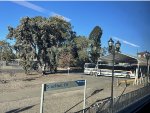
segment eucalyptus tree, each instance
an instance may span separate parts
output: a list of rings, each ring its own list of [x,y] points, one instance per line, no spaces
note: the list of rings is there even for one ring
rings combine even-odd
[[[77,63],[78,66],[83,67],[84,65],[84,63],[89,62],[88,55],[86,49],[87,51],[88,46],[90,43],[91,42],[87,37],[83,36],[76,36],[78,37],[74,38],[74,41],[76,45],[77,51],[78,56]]]
[[[6,61],[7,62],[15,58],[15,54],[13,52],[13,47],[10,45],[11,44],[4,40],[2,41],[0,41],[0,54],[1,52],[0,56],[0,60]]]
[[[9,26],[8,28],[9,32],[7,37],[10,39],[15,39],[16,41],[15,45],[14,46],[15,50],[19,53],[19,56],[22,60],[22,66],[23,66],[26,73],[28,74],[30,69],[32,68],[32,64],[33,60],[34,60],[38,61],[39,65],[45,69],[46,68],[50,68],[50,70],[55,71],[57,70],[57,62],[58,54],[62,45],[63,44],[72,38],[74,34],[73,35],[72,27],[70,23],[70,22],[65,21],[64,19],[57,16],[58,17],[53,17],[47,18],[39,16],[31,18],[30,17],[26,17],[22,18],[19,25],[15,28]]]
[[[91,32],[89,36],[89,40],[93,41],[91,43],[91,44],[90,46],[89,44],[89,49],[92,44],[93,47],[92,48],[91,58],[92,56],[92,62],[96,62],[100,56],[101,48],[101,42],[102,30],[99,26],[95,26],[93,30]]]

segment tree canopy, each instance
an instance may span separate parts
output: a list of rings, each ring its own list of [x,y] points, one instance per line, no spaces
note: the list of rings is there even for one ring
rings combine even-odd
[[[18,56],[21,60],[21,65],[22,65],[24,69],[26,74],[29,74],[31,69],[35,66],[34,62],[36,62],[37,66],[40,67],[45,70],[48,69],[52,72],[56,72],[57,70],[57,66],[65,67],[68,66],[78,66],[83,67],[83,66],[85,62],[89,62],[89,57],[91,60],[91,62],[96,62],[100,54],[101,47],[101,43],[102,29],[98,26],[95,27],[91,32],[88,38],[84,36],[76,36],[76,32],[73,31],[71,23],[64,20],[64,19],[57,16],[47,18],[39,16],[35,16],[37,17],[25,17],[21,19],[19,25],[15,27],[9,26],[8,28],[9,32],[7,36],[8,39],[15,39],[15,43],[14,48],[15,49]],[[90,54],[86,51],[90,48],[91,50]]]
[[[4,41],[0,41],[0,48],[1,56],[1,60],[7,61],[6,62],[11,60],[15,58],[15,54],[13,52],[13,48],[8,42],[3,40]]]
[[[70,23],[60,18],[56,17],[45,18],[43,17],[37,16],[39,17],[32,17],[34,18],[27,17],[23,18],[20,20],[20,24],[15,28],[9,26],[8,28],[9,32],[7,36],[10,39],[16,38],[16,42],[14,48],[19,54],[19,56],[22,60],[22,64],[24,68],[26,73],[28,73],[28,70],[30,70],[31,66],[30,66],[32,61],[36,59],[39,62],[40,66],[44,66],[45,69],[47,65],[50,69],[51,70],[55,70],[56,72],[57,64],[57,54],[59,50],[60,47],[64,44],[65,44],[74,37],[74,32],[72,31],[72,27]]]

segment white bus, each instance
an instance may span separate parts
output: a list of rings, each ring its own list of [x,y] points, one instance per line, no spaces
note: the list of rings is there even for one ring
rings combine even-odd
[[[135,69],[134,68],[136,67],[130,66],[116,65],[114,65],[114,76],[117,77],[122,77],[131,78],[135,78]],[[106,64],[98,64],[97,68],[96,66],[97,70],[97,74],[95,71],[95,75],[111,76],[112,76],[112,65]]]
[[[85,63],[84,66],[84,74],[92,74],[93,70],[94,71],[96,64],[94,63]]]
[[[85,63],[84,68],[84,74],[88,74],[96,76],[112,76],[112,65],[110,65],[104,62],[101,62],[96,64],[92,63]],[[117,77],[124,77],[131,78],[135,78],[135,67],[131,66],[117,65],[115,65],[114,68],[114,76]]]

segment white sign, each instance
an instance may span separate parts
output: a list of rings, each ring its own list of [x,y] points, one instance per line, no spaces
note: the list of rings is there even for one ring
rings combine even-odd
[[[86,97],[85,99],[86,85],[86,80],[75,80],[77,81],[72,81],[62,82],[54,83],[42,84],[41,98],[40,113],[43,113],[43,103],[44,95],[44,91],[49,91],[62,89],[75,87],[84,86],[84,98],[83,109],[85,109],[85,101]]]

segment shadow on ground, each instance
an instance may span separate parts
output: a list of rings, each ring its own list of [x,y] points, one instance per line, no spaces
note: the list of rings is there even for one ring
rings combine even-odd
[[[5,112],[6,113],[17,113],[30,109],[36,105],[32,105],[32,106],[25,107],[23,108],[19,108],[15,109]]]
[[[85,98],[87,99],[102,91],[105,89],[97,89],[99,90],[96,90],[89,96]],[[65,113],[67,113],[72,109],[84,101],[85,100],[82,100],[75,105],[71,107],[71,108],[64,112]]]

